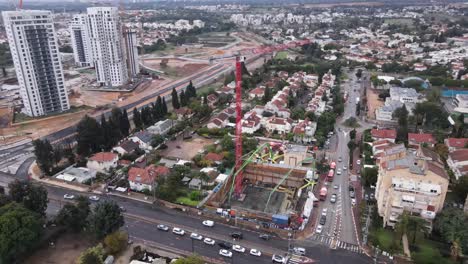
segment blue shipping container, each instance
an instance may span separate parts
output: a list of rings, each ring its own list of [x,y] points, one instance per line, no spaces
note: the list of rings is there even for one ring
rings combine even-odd
[[[278,225],[288,225],[288,223],[289,217],[285,215],[276,214],[272,216],[272,222]]]

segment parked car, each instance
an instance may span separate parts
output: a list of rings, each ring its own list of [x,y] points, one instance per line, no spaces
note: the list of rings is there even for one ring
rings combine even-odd
[[[350,196],[351,198],[355,198],[355,192],[354,191],[350,191]]]
[[[169,227],[167,226],[162,224],[158,224],[157,227],[158,230],[165,231],[167,232],[169,229]]]
[[[331,203],[336,203],[337,195],[336,194],[332,194],[330,200]]]
[[[121,206],[119,206],[119,207],[121,211],[122,212],[126,212],[126,211],[125,207]]]
[[[347,170],[347,166],[343,166],[343,169],[344,171]]]
[[[327,215],[328,208],[323,208],[322,210],[322,214],[320,215],[325,216]]]
[[[202,241],[206,244],[209,245],[214,245],[215,243],[216,242],[212,239],[210,238],[206,238]]]
[[[326,221],[326,216],[324,216],[322,215],[319,221],[319,222],[321,225],[325,225]]]
[[[89,199],[89,200],[94,201],[99,201],[100,198],[98,196],[92,195],[94,196],[90,196]]]
[[[190,238],[201,241],[203,238],[204,237],[196,233],[191,233]]]
[[[337,175],[341,175],[342,172],[341,169],[338,169],[337,171]]]
[[[232,246],[232,250],[233,250],[237,252],[244,253],[246,249],[243,247],[239,245],[234,245]]]
[[[361,160],[359,158],[356,162],[357,165],[360,165],[361,164]]]
[[[342,158],[341,155],[338,159],[338,162],[342,162]]]
[[[226,249],[230,249],[232,248],[232,244],[227,242],[221,241],[223,242],[219,242],[218,244],[221,248]]]
[[[364,198],[367,202],[369,199],[369,195],[367,194],[366,193]]]
[[[213,227],[214,225],[214,221],[208,220],[206,220],[202,222],[203,225],[207,227]]]
[[[64,197],[64,199],[72,200],[75,199],[75,196],[71,194],[66,194],[62,197]]]
[[[271,239],[271,235],[267,234],[260,234],[259,237],[260,238],[264,240],[270,240]]]
[[[174,234],[182,236],[186,233],[185,232],[184,230],[180,228],[174,227],[172,231]]]
[[[232,252],[229,251],[225,249],[221,249],[219,252],[219,254],[225,257],[231,258],[232,256]]]
[[[280,255],[273,255],[272,258],[272,262],[277,263],[285,263],[286,261],[285,257],[284,257]]]
[[[259,250],[255,249],[251,249],[250,251],[250,255],[256,256],[260,257],[261,256],[261,252]]]
[[[323,226],[322,225],[318,225],[315,231],[317,234],[321,234],[323,229]]]
[[[356,205],[356,199],[352,198],[351,201],[351,205],[354,206]]]
[[[239,239],[243,239],[243,234],[239,232],[234,232],[230,234],[232,238]]]

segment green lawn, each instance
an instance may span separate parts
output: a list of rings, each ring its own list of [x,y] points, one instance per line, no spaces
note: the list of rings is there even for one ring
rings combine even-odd
[[[194,201],[192,200],[188,197],[179,197],[178,199],[177,197],[176,203],[190,206],[195,207],[198,205],[199,201]]]
[[[419,243],[418,244],[418,250],[414,252],[411,252],[413,260],[415,264],[450,264],[455,263],[448,258],[444,258],[441,254],[439,249],[442,245],[437,244],[437,242],[431,241],[426,239]]]
[[[275,59],[282,60],[282,59],[286,59],[289,53],[286,51],[281,51],[277,53],[275,57]]]
[[[387,230],[383,228],[379,228],[379,229],[374,231],[373,234],[376,238],[379,246],[382,250],[389,252],[393,241],[393,233],[389,230]]]

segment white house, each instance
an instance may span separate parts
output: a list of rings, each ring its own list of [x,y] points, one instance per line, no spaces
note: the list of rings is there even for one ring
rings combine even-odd
[[[167,167],[161,166],[150,165],[145,168],[132,167],[128,172],[128,178],[130,189],[136,191],[140,191],[147,190],[152,191],[153,187],[156,183],[158,177],[169,175],[170,171]]]
[[[390,90],[390,96],[391,100],[403,102],[401,103],[417,103],[421,101],[422,101],[422,97],[415,89],[411,88],[391,87]]]
[[[177,121],[168,119],[164,120],[161,120],[156,123],[153,125],[147,128],[147,131],[152,134],[157,134],[164,135],[168,133],[171,128],[177,124]]]
[[[153,134],[152,134],[147,131],[141,131],[136,133],[132,136],[129,139],[137,143],[141,149],[150,150],[152,149],[151,145],[152,137],[153,139]]]
[[[467,174],[468,174],[468,149],[460,149],[452,152],[448,154],[447,164],[454,173],[457,180],[461,177]]]
[[[399,101],[395,100],[391,100],[390,98],[387,98],[384,105],[379,108],[378,107],[375,111],[376,116],[376,120],[381,121],[392,121],[393,119],[393,112],[397,109],[403,106],[403,103]]]
[[[99,152],[90,157],[87,162],[87,168],[103,173],[106,173],[108,170],[117,166],[118,156],[116,153],[108,152]]]
[[[313,122],[309,120],[300,120],[298,124],[294,127],[293,131],[294,137],[294,141],[300,143],[311,143],[314,139],[314,135],[316,130],[317,124],[316,122]]]
[[[270,117],[272,118],[267,119],[265,123],[265,129],[269,132],[271,133],[276,132],[279,134],[285,134],[291,131],[292,127],[293,120],[289,118]]]
[[[133,152],[139,148],[139,144],[131,140],[125,140],[117,146],[112,149],[113,151],[118,153],[118,154],[122,155]]]

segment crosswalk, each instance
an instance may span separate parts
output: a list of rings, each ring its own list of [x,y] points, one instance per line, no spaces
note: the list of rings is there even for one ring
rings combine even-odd
[[[315,234],[309,238],[309,240],[313,240],[337,249],[342,249],[354,252],[361,253],[363,253],[362,252],[361,248],[357,245],[338,240],[334,240],[333,237],[328,236],[324,235],[319,235]]]
[[[293,254],[288,259],[287,264],[302,264],[315,263],[315,261],[314,260],[304,256],[301,256]]]

